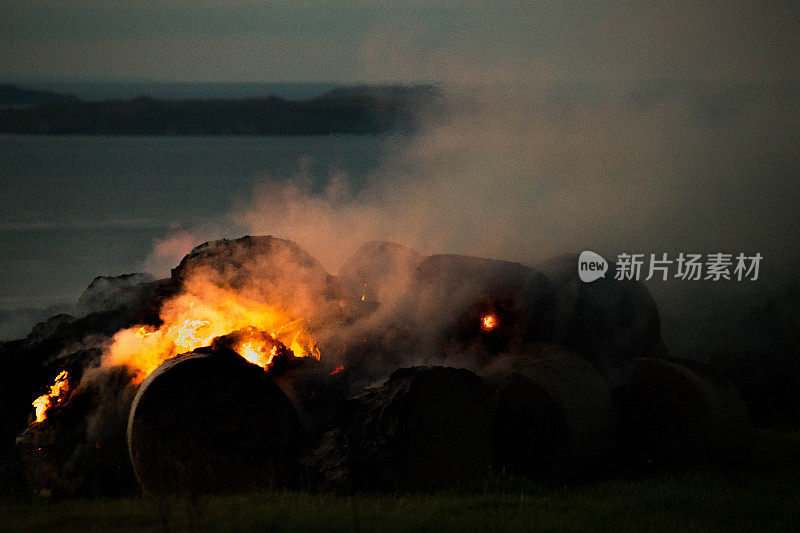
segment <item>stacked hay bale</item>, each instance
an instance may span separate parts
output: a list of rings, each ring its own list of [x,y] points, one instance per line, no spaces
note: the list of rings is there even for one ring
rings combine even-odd
[[[660,334],[661,328],[658,310],[655,302],[644,284],[638,281],[614,279],[615,264],[611,263],[606,277],[589,283],[582,282],[578,276],[578,255],[570,254],[551,259],[536,266],[552,283],[556,290],[552,336],[553,341],[579,352],[603,371],[609,371],[617,364],[633,357],[663,355],[664,349]]]
[[[190,494],[233,492],[272,488],[285,482],[296,457],[299,425],[295,411],[286,396],[260,367],[249,363],[231,350],[201,348],[194,352],[165,361],[142,384],[134,400],[128,423],[128,446],[136,477],[145,492],[157,494]]]
[[[20,469],[27,489],[34,493],[64,496],[91,495],[117,495],[135,491],[136,483],[128,457],[125,429],[128,412],[137,388],[131,384],[131,375],[123,368],[116,367],[106,371],[96,370],[82,381],[75,379],[74,384],[77,388],[70,392],[63,402],[48,410],[46,419],[40,422],[33,422],[16,438],[16,449],[20,462]]]
[[[536,478],[559,479],[582,477],[597,472],[605,466],[614,448],[616,425],[616,417],[608,386],[594,367],[578,355],[554,346],[539,348],[524,356],[529,362],[506,377],[499,386],[494,396],[492,429],[495,461],[498,467]]]
[[[408,309],[421,334],[447,355],[458,357],[470,352],[477,365],[489,364],[496,355],[517,348],[521,345],[549,338],[554,290],[549,281],[535,269],[518,263],[457,255],[439,254],[426,257],[417,268],[404,307]],[[482,328],[482,317],[492,315],[497,326],[489,330]]]
[[[279,308],[293,317],[300,317],[311,323],[325,323],[329,321],[338,321],[341,301],[349,296],[341,281],[327,273],[323,266],[305,250],[292,241],[271,236],[245,236],[234,240],[223,239],[202,244],[194,248],[171,272],[171,278],[175,284],[190,287],[197,282],[208,283],[235,290],[251,299]]]
[[[450,487],[487,475],[491,468],[491,449],[489,407],[489,393],[480,379],[468,370],[442,367],[415,367],[397,370],[381,387],[369,390],[342,405],[332,430],[327,433],[308,461],[328,488],[364,490],[427,489]]]
[[[676,467],[699,464],[710,465],[725,464],[743,460],[747,457],[752,435],[752,427],[747,409],[737,390],[710,367],[699,362],[674,359],[638,358],[622,366],[624,381],[614,388],[613,395],[620,418],[619,455],[621,463],[631,468],[656,467]]]

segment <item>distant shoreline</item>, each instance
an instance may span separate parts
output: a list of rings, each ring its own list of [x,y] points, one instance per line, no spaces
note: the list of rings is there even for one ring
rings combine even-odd
[[[42,91],[27,91],[8,85],[0,87],[0,95],[11,95],[16,101],[6,98],[5,104],[0,103],[0,133],[44,135],[116,135],[201,136],[256,135],[260,136],[299,135],[409,133],[415,131],[423,117],[441,112],[444,103],[440,91],[431,86],[369,86],[337,88],[316,97],[304,100],[294,100],[278,97],[223,99],[185,99],[175,100],[144,97],[99,101],[83,101],[74,96]]]

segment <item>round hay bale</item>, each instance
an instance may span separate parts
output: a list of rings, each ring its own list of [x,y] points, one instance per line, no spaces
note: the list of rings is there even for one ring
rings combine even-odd
[[[660,355],[664,354],[659,313],[655,302],[644,284],[638,281],[614,279],[615,264],[610,262],[607,276],[586,284],[578,278],[578,255],[570,254],[551,259],[536,266],[552,282],[556,289],[553,320],[553,341],[579,352],[601,368],[609,368],[620,362],[634,357]]]
[[[350,443],[349,460],[351,481],[354,488],[401,489],[427,489],[452,486],[487,475],[491,468],[491,444],[489,428],[489,394],[479,377],[467,370],[442,367],[415,367],[396,371],[382,387],[370,390],[349,402],[350,416],[345,430]]]
[[[578,355],[556,347],[548,347],[526,356],[530,362],[507,376],[495,393],[493,404],[493,440],[495,460],[498,466],[535,478],[558,479],[581,477],[596,471],[605,465],[614,448],[616,425],[616,418],[608,386],[594,367]]]
[[[183,258],[177,267],[172,270],[171,278],[174,283],[202,291],[202,283],[198,288],[194,286],[199,280],[238,291],[249,298],[282,309],[289,314],[313,322],[326,320],[339,313],[339,301],[349,296],[339,280],[329,274],[308,252],[292,241],[270,236],[245,236],[234,240],[224,239],[199,245]]]
[[[195,271],[204,270],[215,272],[236,287],[248,281],[252,271],[256,271],[270,281],[280,281],[283,276],[292,280],[316,278],[324,279],[326,274],[322,266],[306,251],[292,241],[271,236],[252,236],[248,235],[234,240],[225,239],[201,244],[192,249],[171,272],[171,278],[178,280],[182,280],[193,275]]]
[[[619,456],[622,463],[632,467],[652,466],[657,467],[684,466],[696,464],[723,464],[743,460],[748,456],[753,431],[747,409],[737,390],[710,367],[698,362],[674,359],[638,358],[627,364],[624,371],[625,381],[614,389],[613,395],[620,419]]]
[[[479,363],[487,363],[492,357],[522,343],[539,342],[549,337],[554,291],[551,283],[535,269],[518,263],[458,255],[440,254],[427,257],[417,267],[411,289],[407,295],[409,308],[414,310],[414,319],[419,331],[433,339],[435,345],[446,344],[448,352],[460,354],[470,350],[478,351]],[[489,314],[496,318],[497,326],[488,331],[482,324],[482,319]]]
[[[749,411],[738,389],[711,366],[701,362],[685,359],[669,358],[672,364],[681,365],[694,374],[701,384],[710,415],[708,460],[715,464],[727,464],[740,462],[749,458],[753,434],[753,427]]]
[[[128,424],[128,447],[136,476],[145,493],[195,494],[245,491],[269,488],[283,483],[294,461],[299,427],[297,416],[289,400],[261,368],[248,362],[231,350],[202,348],[194,352],[167,360],[145,379],[133,401]]]

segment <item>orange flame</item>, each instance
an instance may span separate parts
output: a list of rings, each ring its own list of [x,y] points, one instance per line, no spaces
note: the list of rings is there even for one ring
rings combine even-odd
[[[329,373],[329,375],[334,375],[344,369],[344,367],[343,365],[339,365],[339,366]]]
[[[236,291],[208,283],[198,282],[184,293],[177,296],[163,305],[160,312],[162,323],[160,327],[135,327],[119,331],[114,337],[111,345],[104,356],[103,365],[126,365],[136,373],[135,381],[140,382],[166,359],[211,344],[212,339],[249,327],[262,331],[271,332],[272,338],[289,347],[296,357],[313,357],[319,360],[321,355],[315,342],[306,331],[304,322],[293,318],[280,309],[249,299]],[[266,369],[270,364],[275,354],[275,345],[267,339],[248,338],[232,348],[249,361]]]
[[[254,342],[242,343],[236,351],[243,357],[251,363],[255,364],[263,368],[267,368],[271,364],[274,357],[277,353],[278,347],[274,345],[267,351],[265,345]]]
[[[497,327],[498,323],[497,317],[492,314],[487,314],[482,317],[481,322],[481,329],[485,331],[491,331]]]
[[[68,373],[66,370],[62,370],[56,377],[53,385],[50,386],[50,391],[34,400],[32,404],[35,410],[36,423],[42,423],[47,417],[47,412],[53,405],[57,405],[63,402],[69,390]]]

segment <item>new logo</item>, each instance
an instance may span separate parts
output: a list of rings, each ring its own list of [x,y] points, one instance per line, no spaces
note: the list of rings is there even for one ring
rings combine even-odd
[[[580,279],[584,282],[591,282],[604,276],[608,269],[608,263],[603,257],[598,254],[591,251],[583,251],[580,255],[578,261],[578,271]]]

